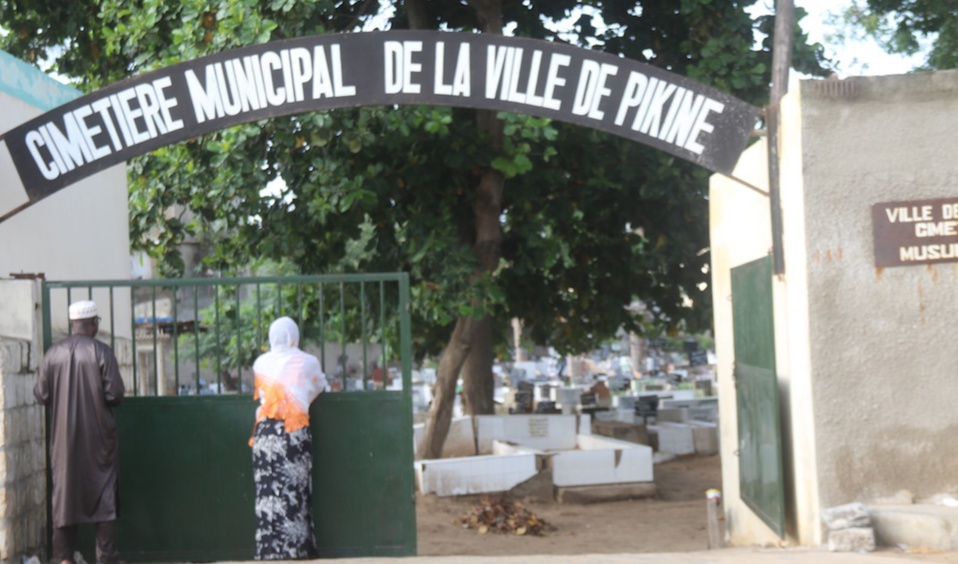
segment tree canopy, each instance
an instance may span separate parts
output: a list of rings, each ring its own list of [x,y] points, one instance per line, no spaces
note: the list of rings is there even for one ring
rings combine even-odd
[[[303,273],[342,271],[408,271],[411,276],[416,350],[421,354],[445,351],[440,369],[446,403],[462,366],[466,366],[466,386],[473,412],[491,409],[491,350],[506,319],[519,317],[537,341],[550,343],[563,353],[588,350],[621,328],[643,332],[643,322],[624,308],[635,299],[645,302],[655,324],[701,327],[710,323],[707,172],[656,151],[600,132],[526,116],[457,109],[412,106],[363,108],[304,114],[243,125],[161,149],[129,163],[131,241],[161,260],[167,274],[183,273],[177,249],[186,236],[202,237],[210,249],[207,265],[222,272],[241,269],[264,257],[284,260]],[[0,26],[8,30],[0,47],[28,61],[47,64],[86,91],[162,66],[244,45],[313,34],[356,31],[380,21],[384,27],[503,33],[564,42],[645,62],[708,84],[760,106],[767,101],[771,55],[772,16],[753,18],[746,9],[755,2],[594,0],[408,0],[401,2],[342,0],[0,0]],[[796,26],[794,68],[822,75],[821,52]],[[281,178],[283,188],[271,192],[263,188]]]
[[[925,54],[924,70],[958,68],[958,8],[951,0],[855,0],[842,14],[839,23],[841,29],[836,35],[836,40],[841,41],[850,37],[858,37],[862,35],[876,39],[887,52],[905,55]]]
[[[489,311],[526,320],[536,339],[550,340],[563,350],[586,349],[633,319],[622,307],[635,297],[649,302],[662,320],[708,324],[706,173],[672,158],[604,134],[542,120],[506,115],[502,148],[492,148],[477,129],[470,112],[442,108],[406,107],[323,112],[249,124],[161,150],[130,163],[131,233],[134,244],[161,259],[167,274],[182,272],[176,246],[189,234],[204,236],[211,246],[210,266],[223,271],[242,267],[257,257],[284,257],[304,272],[343,270],[407,270],[413,274],[420,351],[436,352],[451,321],[459,315]],[[32,62],[44,61],[88,91],[141,72],[242,45],[311,34],[359,30],[375,15],[376,2],[268,0],[188,0],[183,2],[95,0],[70,2],[7,0],[0,2],[0,21],[10,32],[2,41],[3,48]],[[768,40],[756,45],[755,36],[771,31],[772,18],[751,19],[742,5],[695,0],[673,3],[617,1],[501,1],[502,23],[519,35],[570,42],[658,65],[760,104],[766,95],[770,54]],[[508,179],[501,212],[502,266],[483,277],[474,277],[472,188],[478,169],[491,165]],[[483,30],[483,2],[396,2],[387,26]],[[796,67],[819,71],[816,46],[809,47],[799,32]],[[282,195],[263,192],[265,184],[281,177],[286,183]],[[177,205],[192,210],[189,221],[167,212]],[[598,29],[588,7],[600,10],[607,27]]]

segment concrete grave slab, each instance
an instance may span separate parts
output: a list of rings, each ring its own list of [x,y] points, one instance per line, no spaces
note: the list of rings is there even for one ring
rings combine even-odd
[[[560,487],[653,481],[653,472],[652,449],[646,446],[604,437],[579,435],[577,439],[578,450],[559,451],[554,453],[552,458],[553,478],[555,485]]]
[[[476,416],[478,439],[478,453],[483,455],[492,453],[493,440],[502,440],[514,442],[531,447],[546,450],[558,450],[575,448],[577,434],[591,434],[591,418],[587,415],[580,416],[576,415],[483,415]]]
[[[420,492],[440,496],[465,495],[507,491],[538,474],[535,454],[527,453],[516,454],[496,456],[492,455],[434,460],[422,460],[415,463],[416,480]]]
[[[658,450],[680,456],[694,454],[695,450],[693,430],[694,426],[682,423],[662,422],[656,426],[658,430]]]
[[[477,455],[472,417],[456,417],[451,420],[449,432],[442,453],[442,458],[462,457]],[[418,448],[424,434],[425,422],[413,425],[414,439],[414,452],[418,452]]]

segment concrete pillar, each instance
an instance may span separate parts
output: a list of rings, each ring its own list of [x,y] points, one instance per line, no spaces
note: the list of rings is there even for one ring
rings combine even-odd
[[[31,280],[0,280],[0,404],[0,560],[5,562],[16,560],[25,555],[39,555],[45,544],[47,522],[46,515],[46,465],[43,409],[36,401],[33,395],[42,349],[42,330],[39,282]]]

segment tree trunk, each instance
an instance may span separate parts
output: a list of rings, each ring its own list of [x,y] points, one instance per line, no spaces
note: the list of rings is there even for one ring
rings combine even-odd
[[[428,25],[428,19],[426,15],[425,6],[422,0],[405,0],[404,4],[406,9],[409,25],[411,29],[427,29]]]
[[[433,390],[433,399],[425,426],[423,439],[420,443],[417,455],[417,459],[436,459],[441,458],[443,446],[449,431],[457,381],[464,362],[469,354],[476,321],[470,318],[459,318],[456,324],[449,342],[442,353]]]
[[[630,353],[632,368],[632,374],[633,378],[638,378],[642,376],[643,368],[643,360],[645,355],[644,346],[644,339],[640,336],[633,332],[629,332]]]
[[[476,232],[475,252],[483,270],[490,273],[498,267],[501,254],[501,238],[500,217],[502,210],[502,196],[505,179],[501,172],[488,168],[482,171],[474,205]],[[464,399],[469,415],[494,413],[494,383],[492,373],[493,354],[492,349],[492,319],[487,315],[477,322],[464,376]],[[498,149],[501,145],[502,124],[492,112],[479,112],[476,123],[490,138],[491,143]]]
[[[477,322],[473,335],[470,351],[463,368],[463,399],[465,412],[470,415],[494,414],[495,410],[494,401],[494,378],[492,372],[494,358],[492,343],[492,319],[487,316]]]
[[[455,396],[456,383],[465,362],[479,348],[485,349],[473,361],[477,366],[468,371],[464,388],[469,390],[467,403],[470,410],[493,404],[491,321],[487,316],[482,319],[460,318],[440,361],[433,399],[417,457],[428,459],[440,458],[450,425]],[[502,209],[502,194],[505,180],[502,173],[490,167],[482,170],[476,190],[474,209],[476,232],[474,250],[483,271],[492,272],[498,267],[501,251],[501,233],[499,219]],[[484,33],[502,34],[502,13],[501,0],[469,0],[470,4],[476,12]],[[488,137],[491,148],[497,152],[502,149],[503,127],[495,112],[478,110],[476,116],[478,129]],[[415,0],[408,0],[407,11],[411,8],[418,21],[424,6]],[[480,348],[475,341],[478,333],[488,336]],[[476,328],[487,324],[488,332]]]

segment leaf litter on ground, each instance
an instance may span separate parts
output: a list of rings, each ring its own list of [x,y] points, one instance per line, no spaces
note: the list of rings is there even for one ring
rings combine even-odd
[[[457,518],[454,523],[465,528],[476,529],[481,534],[493,533],[522,535],[545,536],[557,530],[557,528],[538,517],[520,502],[510,500],[504,497],[482,496],[477,505],[461,517]]]

